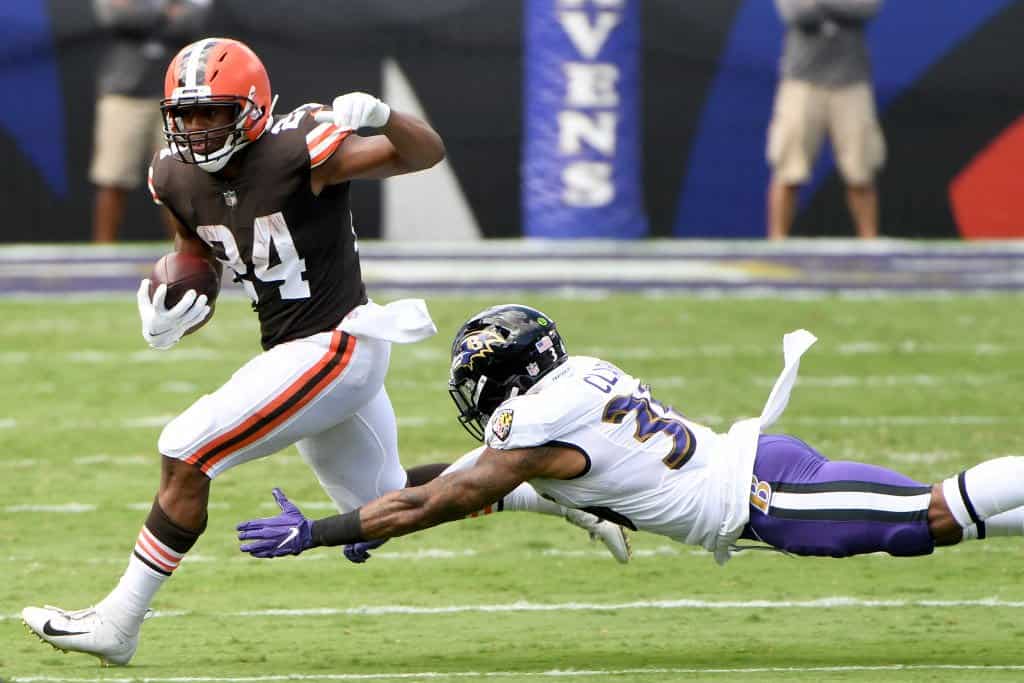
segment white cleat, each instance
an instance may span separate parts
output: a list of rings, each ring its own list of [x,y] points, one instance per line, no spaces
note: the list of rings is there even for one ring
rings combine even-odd
[[[64,652],[81,652],[97,657],[103,666],[119,666],[127,664],[135,653],[139,638],[138,632],[130,635],[125,634],[110,622],[105,620],[94,607],[73,611],[68,611],[52,606],[24,608],[21,613],[23,622],[41,640]]]
[[[630,561],[632,552],[629,540],[625,529],[619,525],[602,519],[588,512],[572,508],[564,508],[563,517],[572,524],[583,529],[588,532],[592,540],[598,540],[602,542],[614,558],[620,563],[624,564]]]

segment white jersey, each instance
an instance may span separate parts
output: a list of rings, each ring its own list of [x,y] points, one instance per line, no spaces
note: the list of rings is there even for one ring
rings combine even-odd
[[[612,364],[593,357],[572,356],[523,395],[506,400],[492,415],[485,430],[485,444],[494,449],[505,450],[553,444],[574,448],[585,456],[588,463],[584,472],[572,480],[534,479],[529,482],[542,494],[565,506],[582,509],[593,508],[598,514],[639,530],[648,531],[713,550],[721,563],[728,558],[727,546],[737,539],[749,517],[749,499],[754,457],[760,428],[775,421],[785,406],[801,355],[815,338],[804,331],[786,336],[786,366],[761,417],[739,422],[726,434],[719,434],[657,401],[647,386]]]

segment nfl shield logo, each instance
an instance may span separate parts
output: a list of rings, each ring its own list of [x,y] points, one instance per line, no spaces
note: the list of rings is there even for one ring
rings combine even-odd
[[[495,415],[492,421],[492,432],[495,437],[502,441],[506,440],[510,434],[513,418],[513,410],[509,409],[503,409]]]

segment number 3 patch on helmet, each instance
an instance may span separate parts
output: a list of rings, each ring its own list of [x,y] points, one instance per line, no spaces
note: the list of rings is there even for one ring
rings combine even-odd
[[[492,433],[498,440],[505,441],[510,435],[513,419],[513,409],[501,409],[495,416],[492,421]]]

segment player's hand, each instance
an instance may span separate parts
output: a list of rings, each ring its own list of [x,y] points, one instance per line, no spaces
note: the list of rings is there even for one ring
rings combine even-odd
[[[137,294],[137,302],[142,325],[142,336],[153,349],[165,350],[177,343],[186,332],[206,318],[211,313],[206,294],[197,296],[196,290],[189,290],[176,305],[169,309],[165,305],[167,286],[163,283],[155,290],[151,300],[149,295],[150,281],[148,278],[141,281]]]
[[[350,561],[354,563],[362,563],[371,558],[370,551],[375,549],[386,543],[388,539],[376,539],[378,540],[365,541],[344,546],[343,551],[344,556]]]
[[[322,111],[316,114],[314,118],[320,122],[329,122],[343,130],[359,131],[363,129],[378,129],[387,124],[391,114],[391,109],[388,105],[372,95],[361,92],[352,92],[334,98],[331,111]]]
[[[290,502],[280,489],[274,488],[272,492],[275,500],[282,512],[275,517],[250,520],[237,525],[238,539],[252,542],[241,545],[240,550],[258,558],[272,558],[287,555],[297,555],[312,547],[312,521],[305,517],[296,505]]]

